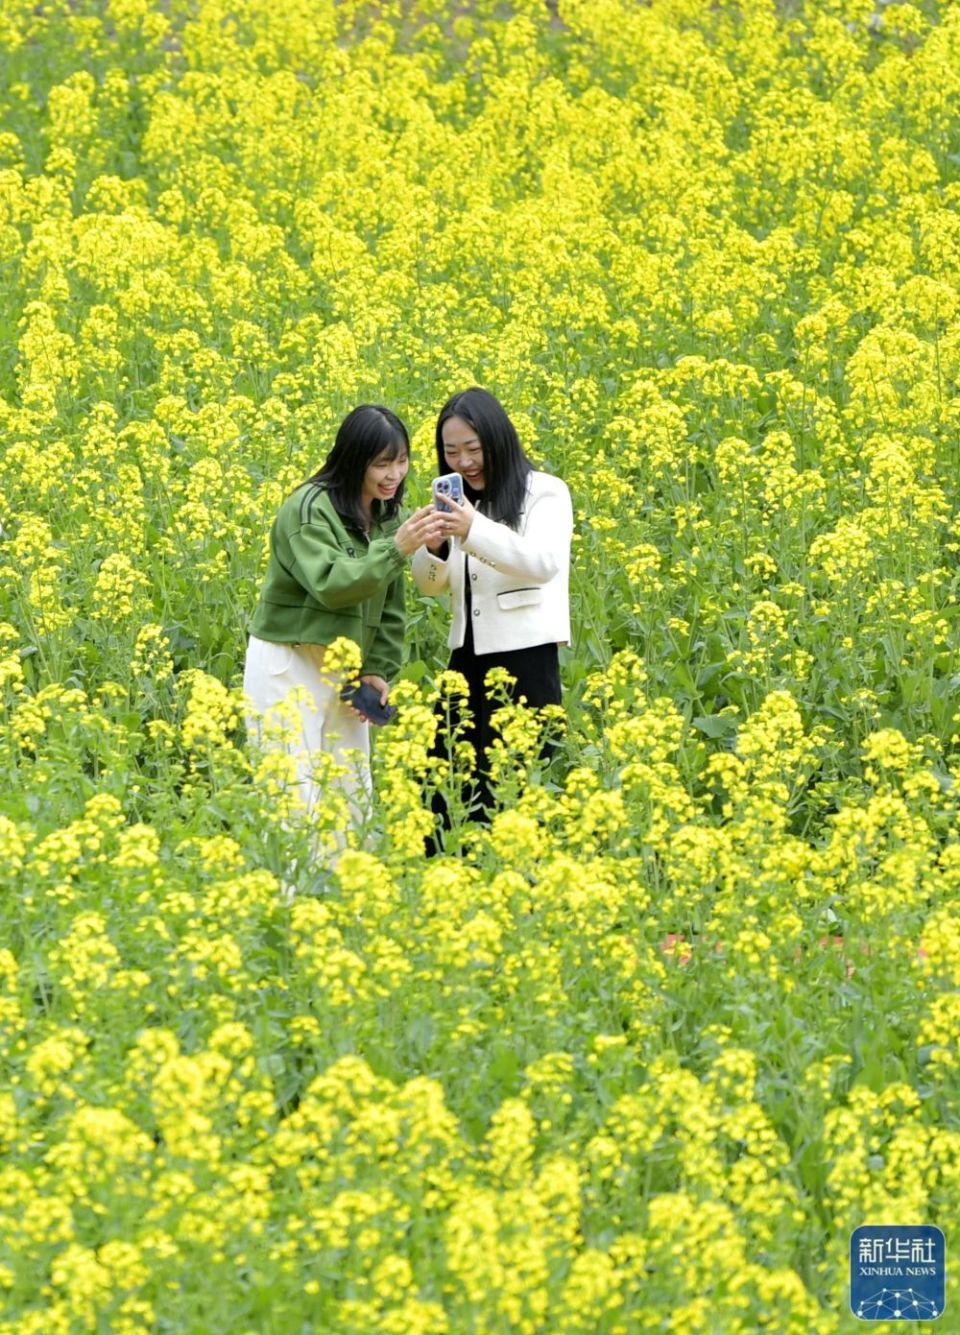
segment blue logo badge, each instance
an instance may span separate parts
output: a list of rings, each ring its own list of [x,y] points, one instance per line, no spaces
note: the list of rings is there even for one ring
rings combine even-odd
[[[862,1320],[883,1321],[932,1321],[941,1316],[945,1305],[945,1240],[943,1232],[937,1227],[928,1225],[864,1225],[852,1231],[850,1246],[850,1303],[853,1314]]]

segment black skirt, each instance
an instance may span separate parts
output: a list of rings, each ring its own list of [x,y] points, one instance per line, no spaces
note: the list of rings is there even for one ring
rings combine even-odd
[[[554,642],[513,650],[479,654],[475,653],[472,629],[472,612],[467,571],[466,592],[466,632],[463,646],[452,651],[449,668],[462,674],[467,680],[469,692],[466,704],[471,716],[470,722],[463,725],[461,736],[470,742],[476,753],[475,776],[481,810],[475,813],[479,819],[485,819],[487,809],[492,806],[486,751],[495,737],[490,721],[493,713],[501,707],[501,700],[487,698],[484,682],[486,675],[492,668],[503,668],[515,679],[510,694],[515,703],[522,696],[531,708],[562,704],[558,645]],[[434,811],[440,815],[445,827],[449,825],[445,804],[439,796],[434,803]],[[436,754],[446,754],[442,738],[436,749]],[[549,745],[544,749],[547,754],[552,749]]]

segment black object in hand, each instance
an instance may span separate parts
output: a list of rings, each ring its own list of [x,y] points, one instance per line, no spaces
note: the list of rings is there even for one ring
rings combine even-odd
[[[348,685],[341,693],[341,699],[349,703],[370,722],[379,725],[384,725],[392,721],[397,713],[397,707],[389,704],[383,706],[380,701],[380,692],[373,686],[366,682]]]

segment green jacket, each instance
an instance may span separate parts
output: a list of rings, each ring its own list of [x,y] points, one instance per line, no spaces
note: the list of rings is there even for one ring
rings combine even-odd
[[[404,558],[392,538],[401,522],[399,516],[374,524],[370,538],[347,526],[334,507],[326,490],[314,483],[305,483],[283,502],[271,531],[269,563],[249,630],[260,639],[284,643],[329,644],[338,637],[350,638],[362,648],[362,674],[376,674],[390,682],[401,666],[404,631]]]

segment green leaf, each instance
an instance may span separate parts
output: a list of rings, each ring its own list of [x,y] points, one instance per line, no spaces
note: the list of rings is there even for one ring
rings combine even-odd
[[[427,664],[421,659],[416,659],[410,661],[404,665],[400,675],[400,680],[407,680],[417,684],[422,681],[427,672]]]
[[[736,731],[739,725],[739,718],[729,715],[709,715],[692,718],[692,726],[711,738],[720,738],[729,736]]]

